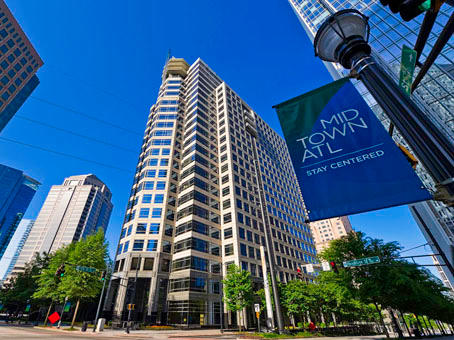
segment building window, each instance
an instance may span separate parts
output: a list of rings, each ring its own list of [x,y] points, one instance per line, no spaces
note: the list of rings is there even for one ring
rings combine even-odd
[[[159,232],[160,224],[158,223],[150,223],[150,228],[149,233],[152,234],[158,234]]]
[[[239,236],[241,239],[245,239],[245,232],[244,228],[239,227]]]
[[[160,218],[162,215],[162,208],[153,208],[152,213],[152,218]]]
[[[167,170],[159,170],[158,175],[159,178],[165,178],[167,175]]]
[[[241,255],[246,257],[247,255],[247,246],[245,244],[241,243],[240,244],[240,253]]]
[[[152,194],[144,194],[142,198],[142,203],[151,203],[152,201]]]
[[[147,218],[149,217],[149,213],[150,209],[148,208],[141,208],[139,214],[139,218]]]
[[[228,244],[224,246],[224,250],[225,256],[229,256],[234,254],[234,249],[233,244]]]
[[[156,251],[157,249],[157,240],[148,240],[147,245],[147,251]]]
[[[126,241],[123,248],[123,253],[127,252],[129,247],[129,241]]]
[[[136,234],[145,234],[146,232],[147,224],[145,223],[138,223],[137,227],[136,228]]]
[[[154,258],[145,258],[144,261],[143,270],[153,270],[154,262]]]
[[[164,195],[162,194],[156,194],[155,197],[154,203],[163,203],[164,199]]]
[[[133,246],[133,251],[142,251],[144,246],[144,240],[135,240]]]
[[[156,186],[156,190],[165,190],[165,182],[163,181],[158,181]]]

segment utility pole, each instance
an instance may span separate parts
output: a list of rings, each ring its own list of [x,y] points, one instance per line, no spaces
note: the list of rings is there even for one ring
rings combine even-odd
[[[283,316],[280,304],[280,300],[276,276],[273,246],[271,238],[271,232],[269,224],[269,217],[265,209],[266,203],[265,197],[263,189],[262,177],[260,169],[260,165],[258,162],[258,156],[256,144],[257,134],[253,126],[247,120],[246,127],[246,131],[248,131],[252,138],[252,147],[254,155],[254,160],[255,174],[257,178],[260,204],[264,224],[265,244],[267,252],[272,286],[277,322],[278,331],[281,335],[285,331],[284,326]]]
[[[135,296],[137,284],[137,280],[139,268],[141,264],[141,257],[139,254],[136,270],[134,282],[133,289],[131,296],[131,302],[133,303],[135,299]],[[130,322],[131,318],[132,310],[131,307],[128,312],[128,317],[127,324],[126,333],[129,333]],[[129,283],[129,280],[128,281]]]

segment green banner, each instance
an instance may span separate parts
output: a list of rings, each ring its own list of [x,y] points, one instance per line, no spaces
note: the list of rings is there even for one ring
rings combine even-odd
[[[411,86],[413,81],[413,77],[416,63],[417,52],[404,44],[402,50],[401,65],[400,74],[399,85],[404,91],[407,95],[411,95]]]

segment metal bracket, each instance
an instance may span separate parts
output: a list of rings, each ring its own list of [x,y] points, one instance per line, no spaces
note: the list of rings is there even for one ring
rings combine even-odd
[[[436,190],[434,194],[434,199],[442,202],[449,207],[454,207],[454,196],[452,193],[454,190],[454,178],[449,178],[444,181],[435,185]]]

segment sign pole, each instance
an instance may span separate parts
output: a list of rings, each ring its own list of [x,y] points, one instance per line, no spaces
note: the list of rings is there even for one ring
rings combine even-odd
[[[265,252],[263,244],[262,246],[261,244],[260,248],[262,267],[263,276],[264,284],[264,288],[266,305],[267,317],[267,321],[269,320],[271,324],[271,326],[274,330],[274,318],[272,306],[271,296],[269,288],[269,284],[268,279],[266,262],[265,257]]]
[[[100,296],[98,305],[96,314],[93,330],[94,333],[96,330],[97,324],[100,310],[103,297],[104,289],[105,289],[106,279],[104,278],[102,289]]]

